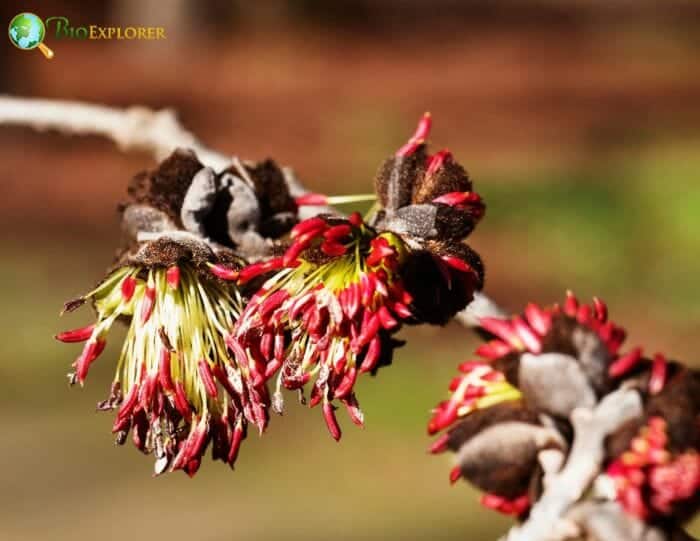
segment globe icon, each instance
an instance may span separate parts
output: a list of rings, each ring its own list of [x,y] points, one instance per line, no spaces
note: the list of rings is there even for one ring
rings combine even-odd
[[[9,33],[10,39],[14,45],[21,49],[26,50],[34,49],[43,41],[45,34],[45,29],[43,21],[37,16],[31,13],[20,13],[11,20],[9,27]]]

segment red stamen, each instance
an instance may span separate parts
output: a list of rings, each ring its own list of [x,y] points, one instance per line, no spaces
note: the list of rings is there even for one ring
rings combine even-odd
[[[270,332],[266,332],[262,334],[260,341],[260,351],[262,355],[265,359],[272,359],[273,353],[274,335]]]
[[[284,289],[279,289],[267,297],[262,303],[260,307],[259,312],[261,319],[266,320],[268,315],[273,311],[280,307],[280,305],[286,301],[289,297],[289,293]]]
[[[183,385],[181,381],[177,381],[175,384],[175,391],[174,404],[176,408],[182,416],[186,419],[190,419],[191,415],[191,409],[188,401],[186,395]]]
[[[623,507],[630,513],[643,520],[648,516],[648,510],[644,502],[640,489],[632,485],[628,485],[618,495],[618,497],[621,501]]]
[[[232,383],[227,375],[226,371],[219,365],[215,364],[212,368],[212,372],[218,382],[219,382],[229,395],[233,396],[237,396],[238,394],[234,388]]]
[[[122,282],[121,287],[121,292],[123,301],[127,303],[131,300],[135,291],[136,285],[136,279],[132,276],[126,276]]]
[[[458,370],[464,373],[468,373],[477,368],[490,366],[486,363],[481,361],[471,361],[466,361],[458,365]],[[510,349],[507,350],[510,351]]]
[[[449,477],[450,484],[454,485],[461,477],[462,475],[460,466],[454,466],[450,472]]]
[[[606,343],[610,341],[613,335],[615,328],[614,324],[609,321],[599,326],[598,333],[602,340]]]
[[[433,199],[433,203],[438,203],[450,206],[460,206],[469,203],[470,205],[477,204],[481,204],[481,198],[476,192],[449,192]]]
[[[83,342],[87,340],[91,337],[96,325],[92,324],[81,328],[62,332],[55,335],[55,339],[65,343],[72,343]]]
[[[337,242],[325,241],[320,246],[321,251],[325,254],[332,257],[338,257],[343,255],[347,252],[347,248],[342,244]]]
[[[232,335],[228,335],[225,339],[227,345],[234,355],[234,357],[239,364],[244,364],[248,356],[245,349],[238,340],[237,338]]]
[[[194,438],[195,433],[195,429],[192,429],[187,437],[180,445],[178,453],[175,458],[171,466],[171,471],[175,471],[182,468],[186,463],[189,459],[189,451],[192,446],[192,442]]]
[[[334,398],[342,398],[346,396],[352,389],[356,381],[358,373],[355,367],[350,367],[346,373],[341,382],[335,390],[334,395],[333,393]]]
[[[491,370],[493,371],[488,372],[480,377],[485,381],[492,382],[505,381],[505,375],[501,372],[495,370]]]
[[[356,426],[363,427],[364,425],[364,416],[360,408],[356,398],[354,394],[351,394],[350,396],[342,398],[340,400],[346,408],[346,410],[351,420]]]
[[[451,425],[458,417],[458,411],[461,407],[474,404],[476,399],[471,398],[461,397],[454,395],[447,401],[446,401],[436,420],[439,429],[443,429]]]
[[[158,373],[153,374],[148,374],[144,379],[143,383],[140,387],[139,397],[140,407],[146,411],[150,410],[156,389],[158,378]]]
[[[354,318],[358,311],[360,307],[360,299],[361,295],[359,283],[354,283],[347,288],[348,293],[347,298],[347,314],[350,319]]]
[[[285,335],[280,332],[275,335],[274,344],[274,359],[277,361],[282,362],[284,357],[285,349]]]
[[[348,220],[353,226],[358,227],[359,227],[363,225],[363,221],[362,217],[359,212],[355,211],[356,212],[352,212],[348,218]]]
[[[267,380],[273,376],[282,365],[282,360],[278,359],[273,359],[265,366],[264,379]]]
[[[430,176],[434,174],[448,161],[453,157],[449,150],[443,149],[438,152],[434,155],[429,158],[427,167],[426,176]]]
[[[335,414],[334,407],[330,402],[326,400],[323,404],[323,413],[326,424],[329,431],[331,435],[336,441],[340,440],[342,433]]]
[[[232,466],[235,462],[237,458],[239,452],[240,446],[244,438],[245,434],[241,420],[239,419],[236,424],[233,431],[232,435],[228,454],[227,459],[228,464]]]
[[[486,387],[473,385],[468,385],[462,394],[461,399],[465,401],[469,401],[486,396],[487,392]]]
[[[175,391],[171,375],[171,352],[164,347],[161,350],[159,366],[159,381],[164,391],[169,392]]]
[[[147,285],[142,303],[141,310],[141,321],[144,325],[150,318],[152,314],[155,302],[156,292],[155,287],[151,285]]]
[[[511,322],[509,321],[497,318],[481,318],[480,323],[481,327],[492,334],[508,343],[513,347],[519,350],[523,349],[524,345],[520,338],[516,333]]]
[[[241,270],[239,274],[239,282],[244,283],[260,275],[273,270],[281,268],[284,266],[282,257],[277,257],[264,262],[259,262],[248,266]]]
[[[285,252],[282,259],[282,264],[284,267],[288,267],[297,260],[298,256],[307,248],[308,248],[319,231],[310,231],[297,238]]]
[[[504,514],[509,515],[518,516],[525,512],[530,506],[530,501],[528,495],[526,494],[515,499],[510,500],[494,494],[486,493],[482,495],[480,502],[483,506],[497,511]]]
[[[190,459],[199,458],[204,448],[209,436],[208,428],[206,421],[202,421],[195,429],[195,435],[188,453]]]
[[[314,292],[309,292],[294,301],[293,302],[289,312],[289,316],[291,320],[297,319],[300,313],[305,311],[308,307],[315,299]]]
[[[572,317],[576,317],[579,305],[578,300],[574,294],[570,291],[567,291],[566,296],[567,297],[564,306],[564,311],[568,316]]]
[[[357,346],[361,347],[368,343],[372,339],[376,336],[381,326],[379,318],[377,314],[366,311],[365,313],[370,314],[366,320],[363,323],[361,332],[357,339]]]
[[[86,378],[90,366],[99,356],[103,351],[106,345],[106,340],[97,338],[99,339],[87,342],[84,347],[83,351],[76,363],[76,373],[78,380],[82,385]]]
[[[577,321],[583,325],[590,325],[592,321],[593,316],[593,312],[590,306],[586,304],[580,306],[577,312],[576,317]]]
[[[633,368],[639,361],[642,355],[642,349],[638,347],[634,349],[625,355],[617,359],[609,366],[608,371],[609,375],[614,378],[619,377]]]
[[[426,112],[421,118],[418,124],[416,131],[406,144],[399,149],[396,153],[396,157],[407,157],[414,153],[417,148],[428,138],[432,121],[430,113]]]
[[[441,256],[442,261],[451,267],[461,272],[467,273],[468,272],[473,272],[473,268],[460,258],[453,256]]]
[[[382,327],[385,329],[389,330],[396,327],[399,323],[391,314],[386,306],[381,306],[378,311],[377,314]]]
[[[595,312],[596,319],[602,323],[606,323],[608,316],[608,312],[607,305],[603,301],[594,296],[593,301]]]
[[[206,391],[212,398],[217,398],[218,394],[218,389],[214,380],[209,364],[206,359],[201,359],[198,364],[198,370]]]
[[[444,452],[448,449],[448,445],[450,437],[449,434],[443,434],[434,442],[432,444],[429,448],[429,452],[432,454],[440,454]]]
[[[622,344],[625,340],[626,336],[626,331],[622,328],[613,326],[610,339],[606,342],[610,351],[615,355]]]
[[[349,224],[342,224],[333,226],[326,230],[323,234],[324,238],[328,241],[338,241],[351,235],[352,229]]]
[[[513,317],[513,325],[516,332],[529,351],[535,354],[541,353],[542,349],[542,344],[540,339],[520,316]]]
[[[321,401],[323,397],[320,391],[316,385],[312,389],[310,398],[309,403],[309,407],[312,408],[318,405]]]
[[[464,380],[465,376],[461,375],[463,376],[456,376],[452,379],[448,388],[449,392],[454,392],[459,386],[462,382]]]
[[[392,308],[393,312],[403,319],[411,318],[413,314],[407,306],[401,302],[395,302]]]
[[[302,221],[293,227],[290,234],[292,239],[295,239],[304,234],[311,231],[318,231],[326,228],[327,226],[326,221],[319,217],[313,217]]]
[[[166,281],[169,286],[174,290],[178,289],[180,281],[180,270],[178,266],[172,266],[166,270]]]
[[[540,336],[544,336],[550,331],[552,322],[551,314],[543,310],[534,303],[529,303],[525,309],[525,317],[530,325]]]
[[[302,195],[295,198],[296,206],[322,206],[328,204],[328,198],[326,195],[318,193],[307,193]]]
[[[499,510],[505,500],[504,498],[496,495],[488,493],[483,493],[480,499],[481,505],[487,508],[494,510]]]
[[[360,367],[360,372],[363,373],[369,372],[374,369],[379,359],[381,351],[381,342],[378,336],[375,336],[370,342],[366,352],[362,363]]]
[[[371,287],[375,292],[384,297],[388,297],[389,293],[385,282],[387,278],[385,273],[382,268],[375,273],[369,273],[368,275],[371,285]]]
[[[475,353],[480,356],[490,360],[496,360],[510,353],[512,349],[511,345],[503,341],[496,339],[494,339],[478,347]]]
[[[649,391],[652,395],[657,394],[664,388],[667,374],[667,362],[665,356],[659,353],[657,353],[654,357],[650,376],[648,386]]]
[[[373,267],[381,263],[385,258],[394,256],[396,252],[386,239],[382,237],[377,237],[371,241],[370,245],[371,245],[370,253],[366,261],[369,266]]]
[[[115,427],[120,424],[125,420],[128,420],[131,415],[132,411],[138,400],[138,394],[139,386],[136,382],[129,390],[117,413],[115,423]],[[117,432],[119,429],[113,429],[113,432]]]
[[[220,264],[210,264],[209,267],[210,270],[214,275],[223,280],[230,281],[234,281],[238,279],[239,275],[239,271],[225,266]]]

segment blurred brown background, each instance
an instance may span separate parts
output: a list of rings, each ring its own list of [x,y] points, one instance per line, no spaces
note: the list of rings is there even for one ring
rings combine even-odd
[[[0,48],[1,93],[176,109],[184,123],[212,147],[250,159],[273,158],[293,166],[311,189],[332,193],[367,192],[378,163],[406,139],[424,109],[434,113],[433,148],[447,146],[468,167],[488,205],[487,216],[470,240],[488,264],[487,292],[514,310],[530,299],[553,303],[570,287],[584,298],[597,294],[609,301],[613,318],[629,328],[630,342],[698,363],[700,191],[700,4],[696,1],[595,0],[383,1],[335,1],[200,2],[139,0],[116,2],[4,2],[0,8],[2,22],[21,11],[67,16],[73,25],[165,25],[167,42],[62,41],[46,36],[57,57],[49,63],[37,52],[20,52],[7,41]],[[151,460],[112,445],[109,415],[93,413],[95,402],[105,396],[113,369],[108,354],[98,362],[85,389],[68,390],[64,376],[77,349],[53,343],[52,333],[88,321],[87,312],[57,320],[62,301],[88,289],[101,275],[117,244],[116,206],[132,173],[153,165],[149,155],[122,155],[111,142],[0,127],[0,219],[2,236],[0,342],[0,460],[0,540],[170,539],[174,540],[495,539],[510,523],[476,505],[476,494],[463,485],[448,486],[448,459],[428,457],[425,430],[429,409],[442,397],[457,363],[469,357],[475,342],[461,327],[407,329],[408,342],[391,367],[359,386],[368,427],[358,431],[342,418],[345,434],[339,446],[327,435],[320,414],[291,404],[285,421],[275,418],[264,438],[249,437],[234,473],[207,461],[194,481],[178,474],[151,480]]]

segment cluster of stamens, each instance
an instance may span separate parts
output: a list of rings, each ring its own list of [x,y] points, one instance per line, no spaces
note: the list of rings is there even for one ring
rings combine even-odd
[[[668,449],[667,422],[659,416],[649,418],[647,425],[641,428],[636,437],[632,439],[629,449],[608,465],[606,473],[614,481],[618,500],[625,510],[643,520],[647,520],[651,515],[667,515],[672,513],[674,504],[695,496],[700,488],[700,455],[694,450],[689,450],[674,456]]]
[[[353,389],[359,373],[374,371],[386,349],[388,336],[399,328],[401,321],[411,317],[411,296],[403,287],[398,270],[407,249],[399,237],[389,232],[379,234],[366,225],[357,213],[347,219],[316,217],[300,222],[292,231],[292,243],[283,255],[265,263],[256,264],[241,271],[239,280],[246,280],[270,270],[277,270],[250,300],[227,340],[230,347],[266,380],[277,374],[277,388],[273,408],[282,411],[281,387],[300,390],[314,378],[310,399],[311,407],[322,402],[325,419],[333,438],[341,437],[332,402],[337,399],[347,408],[353,422],[361,426],[363,419]]]
[[[264,382],[254,379],[246,366],[240,364],[227,348],[225,339],[240,313],[241,301],[236,287],[213,279],[203,280],[188,263],[177,266],[149,268],[125,266],[114,271],[93,291],[79,300],[78,304],[91,299],[97,312],[97,323],[57,335],[57,339],[66,342],[85,342],[83,351],[74,364],[75,371],[69,375],[71,383],[84,383],[91,365],[104,350],[107,335],[115,321],[122,319],[129,321],[110,396],[97,406],[102,410],[118,410],[113,428],[118,443],[124,443],[130,430],[135,445],[142,451],[156,455],[155,474],[181,469],[192,476],[197,470],[210,441],[214,457],[233,465],[248,422],[264,427],[269,398]]]
[[[479,194],[475,192],[468,191],[464,192],[448,192],[432,199],[432,203],[446,205],[464,211],[469,211],[471,218],[475,223],[481,220],[485,213],[485,206]],[[396,158],[406,158],[413,155],[426,143],[432,127],[432,117],[430,113],[425,113],[421,118],[415,132],[404,145],[395,152]],[[426,155],[424,177],[430,177],[438,173],[446,164],[454,159],[452,153],[447,149],[443,149],[433,154]]]
[[[448,399],[438,404],[428,425],[428,434],[433,435],[453,425],[457,420],[466,416],[477,409],[484,409],[505,401],[516,400],[521,397],[521,392],[507,382],[503,373],[494,369],[486,362],[475,360],[465,362],[459,365],[460,374],[451,381],[449,388],[450,395]],[[438,453],[445,450],[449,434],[444,434],[431,447],[431,452]]]
[[[432,435],[456,425],[458,421],[476,410],[485,409],[503,402],[518,400],[522,396],[519,390],[507,382],[503,373],[494,369],[485,361],[473,360],[459,364],[460,375],[453,379],[449,387],[450,397],[438,404],[428,425],[428,433]],[[511,500],[495,494],[483,494],[480,501],[484,506],[504,514],[518,516],[529,508],[529,497],[525,495]],[[445,432],[430,446],[429,451],[433,454],[441,454],[449,449],[450,432]],[[455,465],[449,473],[450,483],[454,484],[462,477],[461,465]]]
[[[629,363],[630,355],[637,355],[637,349],[620,358],[617,354],[626,337],[625,330],[608,320],[607,305],[596,298],[591,305],[582,303],[569,291],[566,300],[562,306],[541,307],[533,303],[528,304],[522,314],[507,318],[497,318],[485,317],[480,319],[481,327],[495,337],[477,348],[476,353],[481,359],[464,362],[459,368],[462,373],[451,382],[449,399],[437,405],[427,427],[431,435],[456,425],[459,420],[478,409],[484,409],[505,401],[520,400],[522,396],[521,391],[507,382],[504,374],[490,365],[515,354],[531,353],[537,355],[551,349],[547,339],[561,318],[572,320],[597,334],[613,360],[609,369],[611,375],[620,375],[630,369],[633,363]],[[519,515],[529,508],[529,501],[526,495],[512,500],[493,494],[486,494],[481,498],[484,505],[502,513]],[[440,453],[447,450],[450,435],[449,431],[438,438],[429,449],[433,453]],[[450,473],[450,479],[453,483],[460,478],[460,467],[456,466]]]
[[[563,306],[556,304],[551,307],[541,307],[533,303],[527,305],[522,316],[518,315],[509,319],[489,318],[481,318],[480,323],[483,328],[497,337],[477,348],[477,353],[486,359],[493,361],[501,358],[513,352],[520,353],[529,352],[535,354],[542,353],[544,340],[550,331],[556,318],[567,317],[595,332],[606,346],[611,355],[616,355],[626,337],[625,330],[608,320],[607,307],[603,301],[595,298],[592,305],[581,304],[571,292],[567,292],[567,298]]]

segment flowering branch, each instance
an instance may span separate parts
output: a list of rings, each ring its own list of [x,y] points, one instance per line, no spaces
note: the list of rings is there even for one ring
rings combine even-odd
[[[165,158],[176,148],[180,147],[193,149],[204,163],[216,169],[226,168],[232,161],[232,157],[210,150],[198,141],[196,137],[181,126],[173,111],[167,109],[155,111],[142,107],[132,107],[125,109],[89,104],[81,102],[0,96],[0,123],[8,125],[28,126],[41,131],[48,130],[56,130],[67,134],[84,135],[99,135],[112,139],[123,151],[144,150],[151,153],[159,161]]]
[[[175,113],[169,109],[156,111],[140,106],[134,106],[125,109],[72,101],[14,97],[0,94],[0,124],[30,127],[40,131],[54,130],[68,135],[98,135],[113,140],[122,151],[142,150],[151,153],[157,162],[170,155],[176,148],[188,148],[194,151],[203,164],[215,170],[222,170],[236,162],[237,158],[220,153],[207,147],[180,124]],[[308,192],[296,178],[292,170],[286,167],[283,172],[292,196],[300,196]],[[305,206],[299,211],[302,217],[315,215],[321,212],[336,212],[326,205]]]
[[[465,304],[430,322],[434,311],[426,304],[414,314],[408,307],[436,298],[434,289],[418,300],[408,293],[397,269],[410,252],[432,264],[450,292],[459,286],[472,302],[454,318],[492,339],[476,350],[483,360],[464,362],[450,388],[453,396],[439,405],[429,427],[430,433],[450,428],[431,448],[432,452],[457,451],[459,463],[450,476],[453,481],[463,476],[487,492],[481,502],[502,512],[528,518],[504,537],[506,541],[564,540],[580,537],[579,526],[595,539],[665,539],[664,532],[648,528],[645,519],[655,512],[671,516],[676,502],[691,499],[700,482],[698,454],[687,441],[675,442],[674,456],[665,448],[668,441],[664,409],[669,396],[696,396],[694,377],[676,363],[670,369],[663,355],[642,361],[640,349],[619,355],[625,332],[607,320],[607,307],[597,299],[589,307],[569,295],[563,309],[528,305],[523,315],[510,319],[499,306],[479,291],[484,277],[479,257],[461,243],[485,212],[465,173],[446,150],[428,156],[424,144],[431,127],[430,115],[424,115],[414,136],[380,170],[377,187],[383,211],[366,224],[357,214],[345,218],[327,204],[344,202],[308,192],[289,168],[277,169],[274,163],[253,164],[210,150],[180,124],[171,110],[123,109],[73,102],[0,96],[0,124],[108,137],[124,150],[145,150],[164,163],[153,175],[161,181],[179,167],[191,171],[193,189],[175,216],[170,208],[149,208],[144,193],[123,212],[137,242],[150,242],[124,260],[96,290],[66,306],[70,310],[91,299],[98,310],[98,323],[56,336],[64,342],[87,342],[71,377],[82,385],[90,365],[102,352],[109,327],[122,315],[133,319],[112,392],[102,409],[119,409],[114,430],[121,444],[132,425],[134,441],[141,450],[156,450],[156,473],[180,468],[193,475],[210,440],[216,457],[233,465],[248,422],[264,431],[269,405],[281,411],[280,386],[300,390],[314,376],[311,404],[323,403],[323,414],[333,438],[341,437],[332,400],[343,402],[357,425],[363,420],[352,388],[359,372],[374,372],[394,347],[391,337],[403,319],[441,324]],[[287,190],[298,206],[298,220],[284,255],[241,268],[236,254],[204,236],[198,216],[212,208],[215,190],[223,188],[242,201],[262,184],[264,196]],[[242,256],[257,260],[245,247],[261,248],[262,237],[242,225],[261,218],[256,201],[229,214],[228,234]],[[617,502],[590,500],[591,489],[603,478],[615,478]],[[244,308],[238,287],[273,270],[274,274]],[[543,472],[540,494],[533,500],[526,485],[539,467]],[[624,444],[611,464],[608,444],[616,434]],[[284,223],[287,207],[283,205],[268,216],[277,227]],[[132,348],[147,348],[148,366],[135,363]],[[271,400],[264,382],[278,373],[277,391]],[[640,366],[627,385],[613,381]],[[418,183],[406,192],[400,181],[407,175]],[[201,314],[195,326],[201,337],[187,329],[194,313]],[[414,269],[414,278],[427,282],[424,266]],[[553,419],[570,424],[568,439]],[[635,422],[639,434],[618,434]],[[263,185],[278,171],[278,186]],[[173,347],[178,335],[195,337]],[[504,488],[503,473],[516,481]],[[145,190],[142,177],[131,189]],[[663,395],[664,385],[671,380],[672,389]],[[201,249],[201,239],[216,250]],[[641,487],[653,497],[644,502]],[[172,154],[177,147],[194,150]],[[187,231],[173,225],[179,219]],[[676,425],[690,425],[684,417]]]

